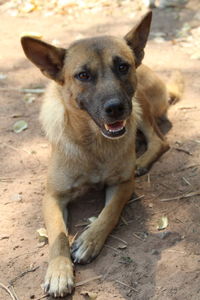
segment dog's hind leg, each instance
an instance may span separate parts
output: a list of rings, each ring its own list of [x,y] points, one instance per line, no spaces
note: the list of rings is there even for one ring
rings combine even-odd
[[[169,145],[164,137],[160,131],[153,116],[152,115],[148,102],[142,102],[141,101],[143,114],[141,120],[139,121],[138,128],[141,130],[145,137],[147,142],[147,149],[136,161],[136,175],[139,176],[143,175],[148,172],[149,169],[153,163],[154,162],[164,153],[169,149]]]
[[[117,224],[124,206],[131,197],[134,191],[134,180],[132,177],[129,181],[122,183],[118,185],[107,187],[106,192],[106,205],[98,217],[90,226],[86,231],[82,233],[78,239],[73,243],[72,248],[72,256],[75,262],[82,264],[88,263],[98,255],[102,248],[109,234],[114,228]]]
[[[47,293],[55,297],[61,297],[72,292],[74,286],[74,282],[73,265],[71,261],[70,252],[69,247],[68,234],[64,218],[64,204],[60,198],[60,197],[56,195],[49,192],[44,198],[43,203],[43,209],[45,224],[47,229],[49,242],[49,264],[46,275],[45,280],[44,288]]]

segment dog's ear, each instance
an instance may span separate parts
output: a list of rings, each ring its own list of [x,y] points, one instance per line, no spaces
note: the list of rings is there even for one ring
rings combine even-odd
[[[58,48],[37,39],[31,37],[25,36],[21,38],[22,47],[28,59],[32,62],[41,70],[44,75],[56,81],[60,84],[63,84],[64,80],[62,77],[62,69],[63,67],[66,50],[62,48]]]
[[[144,50],[148,37],[150,29],[151,22],[152,16],[152,12],[150,11],[148,11],[142,18],[133,28],[124,38],[125,39],[127,43],[133,51],[135,56],[136,62],[136,67],[138,67],[141,63],[144,56]]]

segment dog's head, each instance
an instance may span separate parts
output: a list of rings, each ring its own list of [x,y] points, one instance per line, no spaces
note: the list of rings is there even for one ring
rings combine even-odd
[[[137,86],[136,69],[141,63],[144,55],[144,51],[150,28],[152,13],[148,12],[123,39],[107,36],[85,39],[77,41],[71,45],[68,49],[58,48],[36,39],[29,37],[23,37],[21,41],[26,56],[48,77],[56,81],[62,88],[63,99],[71,102],[67,105],[73,105],[81,110],[85,110],[97,125],[105,137],[110,138],[118,138],[124,135],[126,131],[126,122],[130,115],[132,110],[132,100]]]

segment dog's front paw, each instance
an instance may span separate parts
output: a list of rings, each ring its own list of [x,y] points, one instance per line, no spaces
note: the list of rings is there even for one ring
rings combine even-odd
[[[54,297],[63,297],[67,294],[71,294],[73,290],[74,286],[74,278],[72,262],[67,257],[59,256],[52,260],[49,264],[45,278],[44,289],[45,292]]]
[[[98,255],[102,248],[105,240],[99,231],[98,234],[92,227],[91,225],[91,227],[81,234],[81,236],[76,240],[74,242],[71,247],[71,254],[73,259],[75,263],[84,264],[89,263]]]

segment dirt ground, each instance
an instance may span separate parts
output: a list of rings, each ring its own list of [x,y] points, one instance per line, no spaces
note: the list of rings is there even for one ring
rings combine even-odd
[[[136,179],[136,194],[142,198],[127,205],[124,210],[122,219],[96,260],[85,266],[76,265],[76,283],[102,275],[100,279],[94,280],[77,287],[74,295],[66,298],[76,300],[87,299],[80,294],[84,291],[96,293],[98,300],[112,299],[157,300],[200,300],[200,194],[200,122],[200,84],[199,80],[200,62],[197,51],[199,51],[197,40],[198,36],[193,36],[200,25],[200,17],[197,13],[200,7],[197,1],[191,1],[185,8],[178,7],[153,10],[153,24],[144,62],[153,68],[165,81],[173,70],[180,69],[185,76],[185,92],[182,100],[170,109],[169,116],[172,126],[167,134],[171,149],[154,165],[149,174]],[[1,286],[1,282],[16,294],[15,300],[41,299],[43,295],[42,285],[48,261],[48,246],[38,242],[37,230],[44,226],[41,211],[41,202],[44,192],[49,153],[48,143],[40,127],[38,117],[42,96],[34,93],[35,99],[32,103],[25,102],[22,88],[31,88],[46,87],[48,80],[25,58],[20,45],[19,38],[21,33],[33,31],[41,33],[46,41],[66,46],[75,39],[95,35],[110,34],[123,36],[131,28],[135,18],[142,11],[136,11],[130,2],[129,6],[98,9],[91,12],[80,11],[73,15],[43,14],[39,12],[14,16],[6,10],[0,10],[1,25],[0,30],[1,41],[0,46],[0,158],[1,164],[0,173],[0,213],[0,300],[12,299]],[[92,193],[83,201],[75,205],[79,208],[71,207],[71,235],[85,228],[80,225],[89,217],[97,216],[102,206],[102,195]],[[18,134],[13,131],[13,123],[22,119],[28,123],[28,129]],[[168,227],[160,232],[157,228],[158,220],[164,216],[168,217]],[[170,197],[171,201],[161,201]],[[128,243],[120,242],[116,237]],[[189,194],[188,197],[180,197]]]

